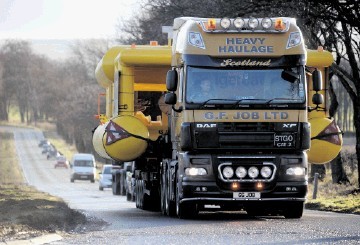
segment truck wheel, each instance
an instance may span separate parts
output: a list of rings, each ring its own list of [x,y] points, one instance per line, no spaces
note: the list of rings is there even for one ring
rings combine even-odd
[[[139,186],[139,180],[135,180],[135,198],[136,208],[140,208],[140,195],[139,191],[140,193]]]
[[[186,203],[180,203],[180,199],[178,183],[178,179],[177,177],[176,184],[176,212],[177,216],[181,219],[187,219],[196,218],[196,215],[197,217],[199,211],[196,203],[184,202]]]
[[[118,174],[115,175],[115,179],[112,183],[112,191],[113,195],[119,195],[120,193],[119,181]]]
[[[126,193],[126,197],[127,201],[132,201],[132,195],[131,194],[127,189]]]
[[[170,178],[167,173],[167,175],[165,188],[165,200],[166,214],[171,217],[177,216],[176,215],[176,203],[170,199],[171,194],[170,193]],[[169,173],[169,171],[166,172]]]
[[[287,204],[283,212],[284,215],[286,219],[298,219],[302,217],[303,213],[304,206],[304,202],[295,202]]]
[[[125,184],[126,179],[125,178],[126,174],[125,170],[121,169],[123,170],[120,170],[119,179],[119,195],[124,196],[126,195],[126,191]]]
[[[166,183],[165,179],[165,175],[162,170],[161,174],[160,185],[161,191],[160,195],[161,203],[161,211],[163,215],[167,215],[166,210],[166,196],[165,191],[166,193],[166,187],[165,183]]]

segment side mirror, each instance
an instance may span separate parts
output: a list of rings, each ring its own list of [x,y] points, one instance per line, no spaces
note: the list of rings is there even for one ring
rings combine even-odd
[[[283,79],[292,83],[293,83],[297,80],[299,79],[299,75],[298,74],[291,71],[285,70],[283,71],[282,71],[281,75],[282,79]]]
[[[315,70],[312,74],[313,88],[314,91],[318,91],[322,90],[322,76],[320,71],[319,70]]]
[[[177,83],[178,83],[177,79],[178,75],[177,77],[177,72],[174,70],[170,70],[167,72],[166,83],[166,87],[168,91],[176,91],[177,87]]]
[[[313,95],[312,100],[313,104],[318,105],[323,104],[324,100],[324,98],[322,94],[319,94],[317,93]]]
[[[165,103],[171,105],[172,105],[176,104],[177,98],[176,94],[174,93],[166,93],[165,96]]]

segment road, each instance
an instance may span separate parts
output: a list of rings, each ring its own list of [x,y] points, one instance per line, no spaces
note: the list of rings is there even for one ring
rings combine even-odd
[[[64,236],[62,240],[51,244],[184,244],[283,244],[360,244],[360,215],[355,215],[305,210],[303,218],[298,220],[286,220],[280,217],[251,217],[241,212],[231,212],[201,213],[197,220],[183,220],[163,216],[157,212],[150,212],[136,209],[134,203],[127,202],[125,197],[113,196],[111,190],[99,191],[97,182],[92,184],[88,181],[76,181],[70,184],[70,169],[54,169],[54,160],[46,160],[46,156],[42,155],[37,143],[44,137],[41,131],[11,127],[1,127],[2,130],[14,131],[16,148],[24,174],[29,184],[34,186],[38,189],[63,198],[72,208],[81,210],[90,216],[105,220],[109,225],[98,231],[85,232],[81,234],[73,234]]]

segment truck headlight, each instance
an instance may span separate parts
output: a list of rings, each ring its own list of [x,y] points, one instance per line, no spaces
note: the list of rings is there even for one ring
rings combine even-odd
[[[229,29],[229,28],[231,24],[231,20],[229,18],[225,17],[221,19],[220,22],[220,26],[224,29],[226,30]]]
[[[247,170],[243,167],[241,166],[237,168],[235,174],[236,172],[236,176],[239,178],[244,178],[246,176],[247,172]]]
[[[189,176],[197,176],[206,175],[207,173],[206,169],[204,168],[196,168],[192,167],[194,168],[186,168],[185,170],[185,174]]]
[[[224,177],[226,178],[230,178],[233,177],[234,173],[234,171],[232,167],[227,166],[227,167],[224,168],[222,172]]]
[[[263,18],[261,22],[261,27],[262,25],[263,29],[269,29],[272,25],[272,20],[270,18],[266,17],[267,18]]]
[[[271,176],[272,172],[271,168],[267,166],[263,166],[265,167],[262,167],[260,172],[262,177],[265,178],[269,178]]]
[[[254,29],[258,27],[259,23],[258,19],[251,17],[248,21],[248,27],[253,30]]]
[[[259,173],[259,172],[258,168],[253,166],[254,167],[250,167],[248,170],[248,173],[249,177],[254,178],[258,177]]]
[[[302,167],[291,167],[287,169],[286,172],[287,175],[298,176],[305,175],[306,171],[306,169]]]
[[[233,23],[234,23],[235,28],[240,29],[242,29],[244,27],[245,23],[244,19],[243,19],[239,17],[235,19]]]

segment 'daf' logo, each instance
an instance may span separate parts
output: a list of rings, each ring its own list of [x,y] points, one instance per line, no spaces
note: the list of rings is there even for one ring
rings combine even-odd
[[[215,124],[201,123],[197,123],[196,126],[196,128],[215,128],[218,126]]]

